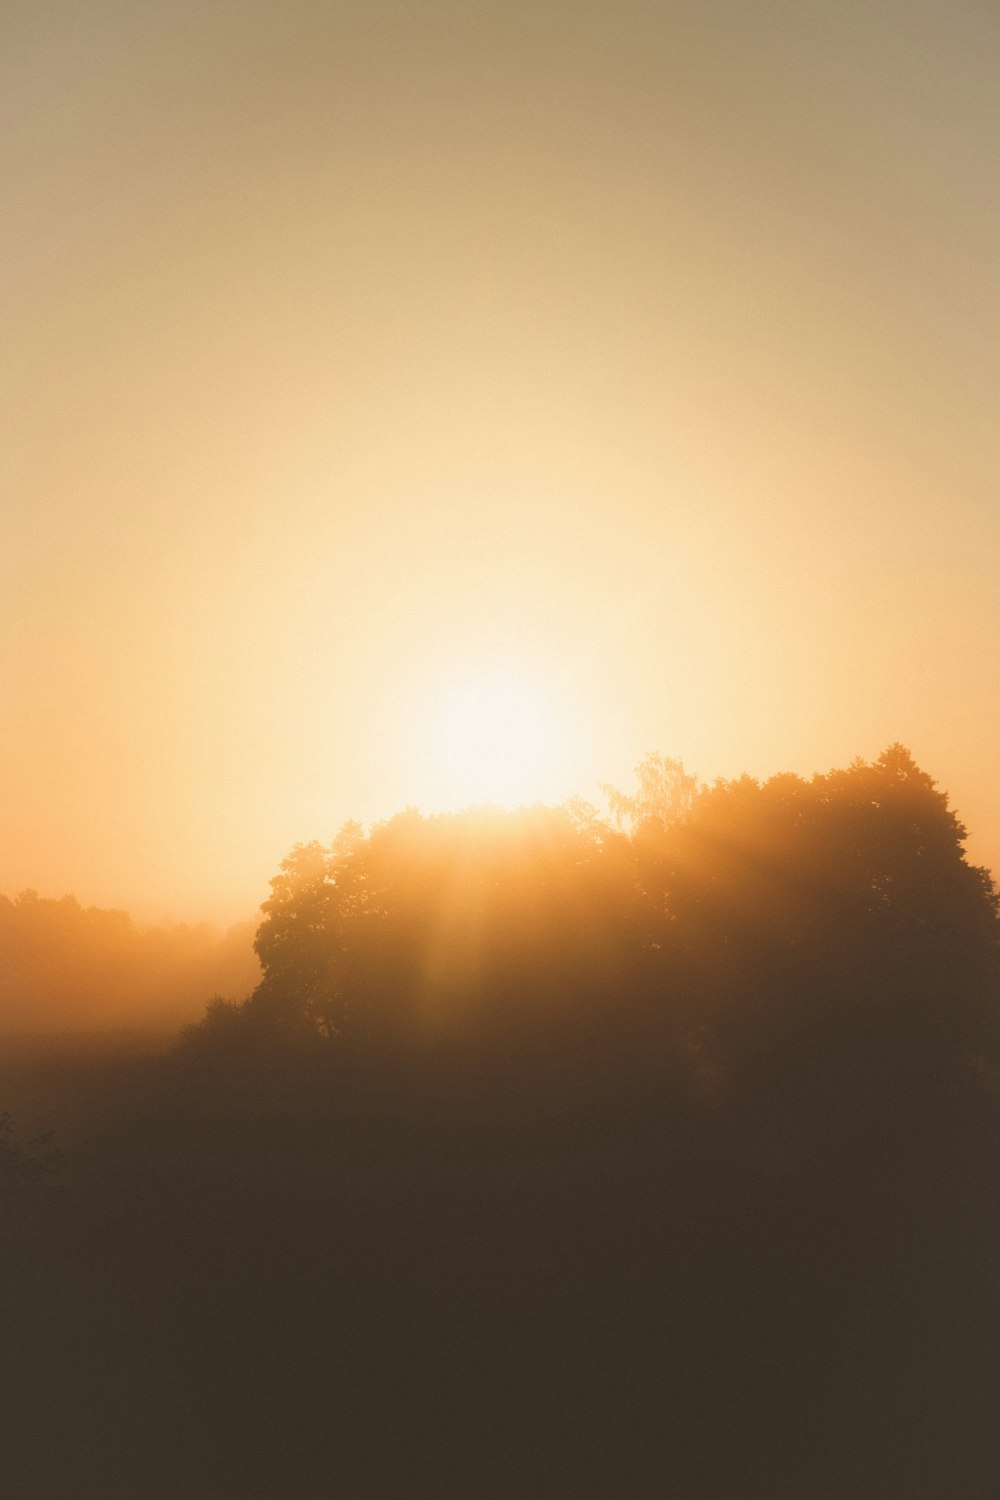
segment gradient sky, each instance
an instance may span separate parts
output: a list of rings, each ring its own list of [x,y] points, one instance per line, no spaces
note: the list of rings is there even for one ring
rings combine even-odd
[[[459,678],[494,668],[532,677],[573,730],[563,789],[593,796],[655,748],[704,776],[823,771],[901,740],[952,795],[977,860],[999,868],[1000,428],[1000,12],[973,0],[768,0],[308,3],[304,0],[6,0],[0,25],[2,356],[0,371],[0,892],[29,886],[151,916],[249,916],[291,843],[435,799],[425,742],[434,706]]]

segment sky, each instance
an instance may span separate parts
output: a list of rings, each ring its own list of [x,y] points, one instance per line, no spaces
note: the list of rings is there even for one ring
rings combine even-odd
[[[550,799],[622,784],[649,750],[678,758],[702,777],[822,772],[901,740],[952,797],[977,860],[999,870],[1000,395],[1000,11],[977,0],[604,0],[364,0],[343,4],[298,0],[5,0],[0,38],[0,892],[31,888],[157,918],[234,920],[252,914],[290,846],[410,806],[447,806],[450,786],[433,748],[457,692],[498,675],[544,702],[562,737],[537,790]]]

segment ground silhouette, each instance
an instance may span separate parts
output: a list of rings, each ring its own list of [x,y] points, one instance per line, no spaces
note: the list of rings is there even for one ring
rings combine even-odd
[[[998,1447],[990,1394],[999,1378],[1000,1044],[996,889],[963,855],[964,831],[943,795],[900,745],[878,758],[825,776],[699,784],[674,762],[650,756],[607,822],[585,805],[425,817],[413,812],[292,851],[273,882],[255,941],[263,978],[247,1000],[215,1000],[167,1056],[110,1059],[86,1075],[84,1122],[65,1149],[61,1180],[38,1174],[24,1144],[10,1154],[26,1207],[4,1242],[8,1380],[20,1403],[10,1493],[349,1497],[625,1495],[988,1496]]]

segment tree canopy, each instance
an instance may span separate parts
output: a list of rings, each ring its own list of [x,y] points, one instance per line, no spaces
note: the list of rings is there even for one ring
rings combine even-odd
[[[350,822],[328,846],[315,842],[294,848],[273,881],[255,943],[264,978],[238,1017],[245,1032],[332,1041],[588,1024],[596,1017],[610,1028],[642,1023],[680,1029],[690,1037],[738,1011],[746,994],[780,996],[787,1011],[828,993],[921,992],[931,981],[993,970],[999,901],[988,871],[968,864],[963,846],[966,831],[929,775],[897,743],[876,759],[807,779],[784,773],[762,783],[746,776],[703,786],[677,762],[651,755],[637,769],[637,790],[629,796],[611,791],[612,822],[585,804],[427,816],[409,810],[368,831]]]

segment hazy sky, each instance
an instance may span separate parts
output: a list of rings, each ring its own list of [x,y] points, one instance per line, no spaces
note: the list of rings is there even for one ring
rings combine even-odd
[[[591,795],[655,748],[705,776],[825,770],[900,739],[953,796],[977,859],[1000,868],[998,667],[1000,663],[1000,12],[985,0],[663,0],[307,3],[303,0],[5,0],[0,25],[2,356],[0,363],[0,892],[28,886],[151,915],[249,915],[290,844],[436,798],[427,724],[456,681],[496,668],[529,678],[570,728],[564,787]]]

